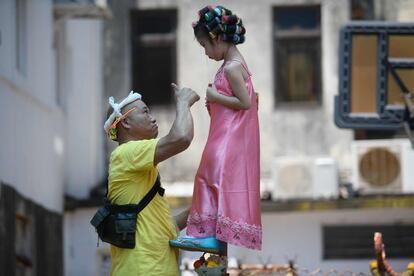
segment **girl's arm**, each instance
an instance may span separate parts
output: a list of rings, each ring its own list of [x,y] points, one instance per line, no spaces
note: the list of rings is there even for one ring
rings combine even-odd
[[[209,102],[216,102],[225,106],[233,109],[246,110],[250,108],[251,102],[245,83],[242,70],[244,70],[241,64],[235,63],[230,64],[224,69],[228,79],[231,87],[235,96],[228,96],[218,93],[217,89],[213,86],[207,88],[207,98]]]

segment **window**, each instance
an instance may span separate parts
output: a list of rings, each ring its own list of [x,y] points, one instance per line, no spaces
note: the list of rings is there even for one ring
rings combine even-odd
[[[403,129],[395,130],[382,130],[360,129],[354,129],[354,139],[357,140],[387,139],[398,138],[405,138],[406,134]],[[351,20],[376,20],[375,13],[374,0],[351,0]],[[376,108],[376,103],[375,99],[368,102],[366,98],[358,101],[360,105],[361,104],[363,108],[367,108],[368,104]],[[368,85],[367,83],[363,83],[362,86]],[[373,42],[377,44],[377,41]],[[376,3],[380,5],[380,3]]]
[[[388,259],[389,258],[409,258],[414,256],[414,225],[371,225],[323,226],[323,259],[375,259],[373,238],[376,231],[382,233]]]
[[[320,22],[320,6],[299,6],[297,7],[276,7],[273,11],[274,32],[273,39],[274,44],[275,86],[275,94],[276,104],[287,103],[320,103],[321,99],[321,45]]]
[[[177,14],[177,10],[135,10],[131,12],[132,64],[132,86],[135,91],[142,93],[144,101],[150,106],[155,105],[169,105],[172,101],[171,82],[176,82],[176,36]]]
[[[394,130],[380,130],[360,129],[355,129],[354,132],[354,139],[357,140],[368,140],[385,139],[404,138],[408,137],[407,136],[405,132],[404,129]]]

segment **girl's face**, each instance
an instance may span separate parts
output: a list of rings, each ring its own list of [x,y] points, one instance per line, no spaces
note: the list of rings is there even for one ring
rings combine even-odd
[[[198,39],[198,41],[205,51],[205,55],[214,60],[219,61],[223,59],[224,59],[224,53],[225,51],[223,46],[221,42],[216,39],[215,39],[211,41],[208,37],[202,37]]]

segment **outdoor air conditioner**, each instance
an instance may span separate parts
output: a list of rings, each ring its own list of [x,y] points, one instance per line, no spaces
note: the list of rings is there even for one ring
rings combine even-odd
[[[106,18],[111,17],[111,12],[106,0],[54,0],[54,13],[57,18],[61,17],[70,18],[77,18],[81,17],[92,18]]]
[[[338,196],[338,175],[336,161],[330,157],[279,157],[274,160],[274,163],[272,174],[273,184],[272,199],[316,198],[329,198]]]
[[[389,140],[364,140],[352,142],[352,174],[354,189],[358,189],[361,194],[387,194],[414,193],[414,151],[408,139],[391,139]]]

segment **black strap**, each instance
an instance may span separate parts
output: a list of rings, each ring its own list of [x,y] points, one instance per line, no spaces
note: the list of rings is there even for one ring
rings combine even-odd
[[[161,196],[163,196],[165,191],[161,186],[160,180],[158,174],[156,181],[151,189],[138,204],[135,210],[136,210],[136,213],[138,213],[142,211],[150,202],[155,196],[158,192],[160,195]]]
[[[159,174],[154,184],[150,190],[143,198],[138,204],[128,204],[122,205],[110,204],[109,199],[105,198],[106,202],[105,203],[111,212],[133,212],[138,213],[142,211],[151,201],[155,196],[157,193],[161,196],[163,196],[165,191],[165,189],[161,187],[160,179]]]

